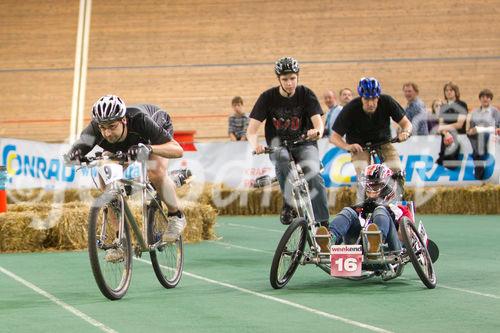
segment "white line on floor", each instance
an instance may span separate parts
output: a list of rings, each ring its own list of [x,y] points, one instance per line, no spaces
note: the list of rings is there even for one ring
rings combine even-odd
[[[233,227],[245,228],[247,229],[260,230],[265,231],[278,233],[283,234],[285,230],[272,229],[259,227],[252,226],[239,224],[229,223],[228,223],[224,225],[227,225]]]
[[[500,296],[478,292],[466,289],[453,287],[445,285],[439,284],[438,282],[437,287],[453,290],[462,292],[476,295],[490,298],[499,299],[500,299]]]
[[[375,332],[381,332],[390,333],[390,331],[377,327],[360,322],[341,317],[336,315],[312,308],[296,303],[276,297],[260,293],[247,289],[240,287],[227,283],[222,282],[211,279],[195,274],[184,271],[183,274],[193,278],[197,279],[213,284],[221,286],[242,292],[248,294],[286,305],[305,311],[331,319],[343,322],[350,325],[366,329]],[[145,263],[152,264],[147,260],[139,258],[133,258]]]
[[[263,250],[259,249],[252,248],[241,246],[235,245],[233,244],[220,241],[207,241],[210,243],[218,245],[225,247],[233,248],[237,248],[247,250],[249,251],[263,253],[274,254],[274,252],[270,251]]]
[[[102,323],[96,320],[54,296],[31,283],[18,276],[10,271],[0,266],[0,272],[1,272],[10,277],[16,281],[24,285],[30,289],[43,296],[71,313],[87,322],[105,332],[112,333],[118,332],[108,327]]]

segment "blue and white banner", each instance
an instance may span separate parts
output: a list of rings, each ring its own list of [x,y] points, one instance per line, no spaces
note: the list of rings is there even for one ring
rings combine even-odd
[[[4,138],[0,138],[0,165],[6,166],[8,176],[7,189],[37,188],[53,189],[76,188],[90,188],[94,187],[89,170],[63,166],[62,155],[70,146],[66,144],[50,144],[32,141]],[[396,144],[406,175],[407,185],[416,186],[454,185],[459,186],[477,184],[484,182],[499,184],[500,168],[496,162],[500,153],[500,142],[493,137],[489,143],[489,153],[486,168],[486,179],[480,182],[474,178],[474,168],[470,143],[466,136],[458,136],[461,144],[460,167],[455,170],[450,170],[436,164],[440,146],[440,138],[436,136],[416,136],[403,143]],[[170,169],[185,167],[191,168],[197,182],[223,183],[229,187],[238,188],[250,187],[256,177],[267,174],[273,176],[274,168],[267,155],[253,156],[248,142],[195,143],[196,151],[186,151],[181,159],[171,160]],[[350,160],[350,154],[328,143],[325,138],[318,142],[321,159],[324,165],[323,176],[328,187],[349,186],[355,182],[355,172]],[[126,176],[133,177],[138,174],[137,166],[133,165],[126,171]]]

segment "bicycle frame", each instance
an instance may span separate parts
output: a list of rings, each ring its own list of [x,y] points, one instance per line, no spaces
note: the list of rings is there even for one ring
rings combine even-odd
[[[309,187],[301,168],[295,161],[292,154],[291,147],[297,144],[297,142],[290,143],[284,142],[283,146],[277,149],[286,149],[288,153],[290,172],[287,181],[292,187],[292,192],[295,208],[299,218],[303,218],[307,222],[308,230],[306,237],[307,243],[310,247],[310,252],[305,252],[305,258],[309,258],[310,261],[320,265],[321,261],[319,250],[319,246],[314,235],[316,235],[317,227],[310,196]]]
[[[113,181],[105,187],[104,193],[112,193],[117,194],[121,201],[121,206],[124,214],[120,214],[121,218],[118,229],[118,239],[124,239],[124,224],[127,220],[135,235],[138,245],[134,248],[136,256],[140,256],[141,252],[148,252],[155,249],[162,242],[160,241],[154,244],[147,244],[148,227],[147,218],[147,211],[151,203],[159,205],[156,197],[157,193],[149,181],[147,174],[147,160],[140,160],[140,174],[138,180],[128,179],[119,179]],[[143,226],[141,231],[137,222],[131,211],[126,198],[130,195],[124,187],[129,186],[132,188],[139,188],[141,191],[142,218]],[[101,167],[99,161],[93,162],[88,166],[94,166]],[[101,230],[101,235],[105,235],[105,224],[103,224],[103,230]],[[164,214],[163,210],[159,210],[160,214]],[[121,164],[123,168],[123,163],[119,163]]]

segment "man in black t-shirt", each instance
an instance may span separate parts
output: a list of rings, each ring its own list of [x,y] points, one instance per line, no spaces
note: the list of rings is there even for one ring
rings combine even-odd
[[[279,146],[283,140],[294,141],[305,135],[310,142],[292,148],[292,154],[296,162],[300,164],[308,182],[311,193],[311,200],[316,221],[328,225],[329,215],[324,181],[320,174],[319,154],[316,140],[322,137],[324,128],[321,116],[323,112],[313,91],[304,86],[298,85],[299,64],[294,58],[285,57],[278,60],[275,65],[275,71],[280,85],[267,90],[261,94],[256,102],[250,115],[250,120],[247,131],[247,139],[257,154],[264,153],[264,146],[259,143],[257,132],[262,123],[265,122],[265,136],[267,145],[273,147]],[[289,157],[286,150],[281,149],[270,155],[270,159],[273,163],[283,196],[284,204],[280,219],[283,224],[290,224],[295,213],[292,208],[291,187],[287,179],[290,170],[289,165]]]
[[[182,157],[183,149],[173,138],[173,126],[168,114],[158,106],[147,104],[143,104],[127,107],[120,97],[113,95],[106,95],[99,99],[92,108],[92,121],[83,131],[80,137],[72,146],[65,159],[69,161],[78,160],[90,152],[95,146],[99,146],[105,151],[114,153],[118,151],[127,152],[133,160],[140,149],[138,144],[144,144],[149,154],[149,160],[154,162],[148,170],[148,177],[168,209],[169,222],[165,236],[167,241],[173,241],[180,235],[186,225],[185,215],[180,211],[174,183],[168,175],[168,159]]]
[[[408,139],[412,131],[412,125],[401,106],[391,96],[381,94],[380,83],[373,77],[360,79],[358,86],[359,97],[354,99],[343,108],[332,127],[333,133],[330,138],[330,142],[340,148],[349,151],[358,177],[370,162],[370,157],[368,151],[363,151],[362,146],[369,142],[376,143],[387,141],[391,139],[390,120],[395,121],[403,130],[397,135],[401,142]],[[388,143],[381,146],[381,154],[384,159],[384,163],[396,174],[400,174],[401,164],[398,153],[392,144]],[[403,179],[400,179],[400,189],[402,192]],[[358,191],[358,201],[362,200],[360,192]]]

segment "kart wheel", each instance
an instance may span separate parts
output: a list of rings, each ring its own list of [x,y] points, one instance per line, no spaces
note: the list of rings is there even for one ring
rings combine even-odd
[[[408,255],[414,267],[422,282],[430,289],[435,288],[437,280],[430,255],[423,241],[414,224],[407,218],[404,216],[401,224],[403,241]]]

